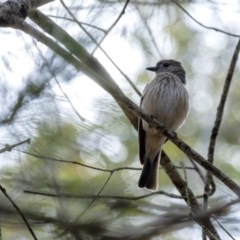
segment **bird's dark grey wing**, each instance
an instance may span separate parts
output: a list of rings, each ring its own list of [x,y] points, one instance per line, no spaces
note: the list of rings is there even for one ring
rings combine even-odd
[[[145,154],[146,149],[145,146],[145,141],[146,133],[144,129],[143,130],[142,120],[140,117],[138,120],[138,133],[139,149],[139,156],[141,164],[144,164]],[[147,84],[143,91],[140,102],[140,107],[141,107],[144,96],[147,89],[149,85],[150,84]]]
[[[144,164],[145,154],[145,140],[146,134],[143,128],[142,121],[141,117],[140,119],[139,117],[138,124],[138,132],[139,148],[139,155],[141,164]]]
[[[141,164],[144,164],[145,148],[146,150],[145,145],[145,140],[146,134],[143,128],[142,121],[142,120],[140,117],[138,120],[138,133],[139,149],[139,156]],[[144,96],[144,95],[149,84],[147,84],[143,91],[140,102],[140,107],[141,107]]]
[[[141,96],[140,104],[140,108],[143,100],[143,99],[148,87],[149,87],[149,82],[145,87]]]

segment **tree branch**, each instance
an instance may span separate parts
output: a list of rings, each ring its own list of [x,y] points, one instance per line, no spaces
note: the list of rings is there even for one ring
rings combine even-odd
[[[17,24],[17,25],[23,22],[26,18],[30,10],[38,7],[50,2],[55,1],[53,0],[10,0],[8,1],[3,2],[5,3],[0,3],[0,27],[12,27]]]
[[[38,240],[36,236],[29,223],[28,222],[27,218],[25,216],[21,210],[17,205],[11,198],[7,193],[6,189],[1,186],[3,185],[0,185],[0,191],[2,192],[12,205],[21,217],[26,225],[29,231],[33,238],[33,239]]]
[[[175,0],[171,0],[171,2],[172,2],[180,8],[178,9],[180,9],[191,19],[195,22],[202,27],[206,29],[213,30],[218,32],[223,33],[230,36],[239,38],[240,36],[240,35],[234,34],[220,29],[213,27],[207,26],[197,20],[184,8],[176,1]]]
[[[202,209],[190,188],[188,187],[187,183],[183,180],[181,176],[175,168],[175,167],[170,160],[165,154],[161,159],[161,164],[168,175],[172,182],[178,190],[186,203],[191,209],[191,213],[194,220],[196,220],[195,216],[196,216],[200,213]],[[211,219],[207,217],[204,219],[198,219],[197,223],[199,223],[206,235],[208,235],[210,239],[220,239],[220,238],[216,230],[212,224],[210,220]]]
[[[171,198],[178,199],[182,199],[182,196],[176,194],[172,194],[164,191],[160,191],[154,192],[147,194],[139,196],[134,196],[132,197],[128,196],[108,195],[92,194],[94,195],[83,195],[75,194],[61,193],[57,194],[49,192],[45,192],[30,190],[24,190],[24,193],[29,194],[37,195],[55,198],[62,197],[60,198],[75,199],[94,199],[94,202],[96,198],[99,199],[108,199],[123,200],[130,201],[139,200],[153,196],[158,195],[163,195],[167,196]]]
[[[6,144],[5,147],[4,146],[1,150],[0,148],[0,153],[2,153],[8,151],[12,151],[12,149],[20,145],[25,144],[25,143],[30,144],[30,139],[26,139],[26,140],[19,142],[15,144],[9,145],[11,144]]]
[[[229,91],[233,76],[235,68],[237,62],[240,49],[240,39],[239,39],[233,54],[225,81],[220,101],[218,105],[217,110],[216,116],[213,128],[212,129],[208,151],[208,162],[209,160],[212,164],[214,160],[214,154],[217,136],[218,136],[219,129],[221,124],[224,111],[224,109]]]
[[[218,104],[216,116],[213,128],[211,133],[208,151],[208,161],[213,164],[214,158],[214,153],[218,134],[222,120],[224,109],[229,91],[233,76],[235,68],[237,62],[240,49],[240,39],[239,39],[234,51],[230,64],[228,71],[227,76],[225,80],[222,93],[219,104]],[[207,210],[208,203],[208,199],[209,195],[214,193],[215,189],[210,189],[210,185],[213,180],[211,171],[207,171],[204,192],[204,202],[203,206],[204,210]]]
[[[64,1],[65,0],[60,0],[63,6],[68,13],[74,20],[77,24],[86,34],[97,46],[93,51],[92,55],[98,47],[104,54],[107,58],[113,65],[122,75],[126,80],[129,84],[140,97],[141,95],[141,94],[137,88],[131,80],[118,66],[112,59],[105,50],[101,47],[100,43],[98,43],[94,37],[87,31],[77,19],[74,15],[69,9],[66,5]],[[126,4],[125,4],[123,9],[120,14],[121,17],[124,13],[129,1],[126,1]],[[118,22],[120,19],[120,17],[118,17]],[[108,30],[107,33],[106,32],[105,37],[108,32],[109,34],[109,32]]]
[[[28,12],[30,8],[30,2],[27,0],[20,0],[22,1],[17,0],[13,0],[11,1],[7,1],[3,3],[0,3],[0,27],[11,27],[24,21],[27,16]]]
[[[44,14],[37,10],[34,11],[31,11],[31,15],[30,13],[29,16],[36,24],[66,47],[67,50],[74,56],[80,60],[81,68],[80,70],[88,76],[98,84],[104,89],[112,95],[130,121],[134,126],[137,126],[137,119],[131,111],[120,101],[119,102],[120,96],[118,95],[124,95],[120,88],[105,69],[100,63],[97,59],[90,55],[82,45],[73,38],[65,31]]]

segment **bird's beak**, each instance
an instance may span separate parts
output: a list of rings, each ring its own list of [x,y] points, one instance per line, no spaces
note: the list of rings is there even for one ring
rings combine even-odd
[[[157,71],[157,67],[149,67],[145,69],[151,71],[156,72]]]

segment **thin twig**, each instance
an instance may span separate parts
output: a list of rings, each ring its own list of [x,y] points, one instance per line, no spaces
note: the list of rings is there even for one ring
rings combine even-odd
[[[1,150],[0,148],[0,153],[2,153],[8,151],[12,151],[12,149],[20,145],[25,144],[25,143],[30,144],[30,138],[29,138],[25,140],[15,144],[9,145],[11,144],[6,144],[5,147],[4,146]]]
[[[97,199],[95,198],[102,199],[106,199],[125,200],[130,201],[143,199],[146,198],[157,195],[163,195],[167,196],[171,198],[180,199],[182,199],[182,196],[176,194],[168,193],[164,191],[160,191],[154,192],[144,195],[133,197],[126,196],[108,195],[98,195],[100,194],[94,195],[88,195],[70,194],[66,193],[56,194],[52,193],[28,190],[24,190],[24,193],[37,195],[49,197],[58,198],[58,197],[72,199]]]
[[[219,220],[215,217],[213,217],[213,218],[224,232],[233,240],[236,240],[232,235],[220,222],[221,221],[217,221]]]
[[[74,66],[77,69],[84,72],[84,68],[80,61],[65,49],[61,46],[55,41],[51,38],[47,36],[38,30],[33,27],[29,24],[25,22],[22,23],[22,24],[15,26],[16,29],[20,29],[21,30],[27,34],[34,38],[45,45],[50,49],[60,56],[67,62]]]
[[[100,195],[103,191],[110,180],[112,176],[113,173],[111,171],[108,177],[103,185],[99,191],[95,196],[95,197],[90,198],[91,200],[84,210],[83,211],[83,212],[73,221],[78,222],[80,218],[84,215],[94,202],[98,199],[100,199]],[[69,227],[67,227],[62,233],[58,234],[58,238],[64,236],[69,231]]]
[[[6,189],[1,186],[3,185],[0,185],[0,191],[2,192],[12,205],[19,214],[23,220],[27,227],[33,238],[33,239],[37,240],[37,238],[35,234],[23,213],[17,205],[11,198],[7,193]]]
[[[104,29],[96,26],[95,25],[84,22],[80,21],[82,22],[79,22],[80,24],[85,25],[98,30],[104,33],[105,33],[108,31]],[[46,16],[52,17],[57,19],[61,19],[73,22],[75,22],[75,21],[74,19],[65,17],[59,16],[49,14]]]
[[[125,11],[130,1],[131,0],[126,0],[123,8],[120,13],[116,19],[112,24],[107,30],[106,33],[100,41],[96,47],[93,51],[93,54],[99,46],[100,46],[107,36],[112,30],[114,28],[121,18],[125,13]]]
[[[197,222],[201,227],[203,232],[204,232],[204,234],[208,236],[210,240],[221,240],[220,236],[219,236],[214,233],[213,233],[206,228],[200,220],[200,218],[196,218],[196,217],[192,215],[193,216],[191,216],[193,220]]]
[[[37,154],[24,151],[21,151],[21,152],[37,158],[42,159],[53,161],[61,163],[65,163],[77,165],[85,167],[90,169],[99,171],[106,172],[110,173],[125,170],[135,170],[139,171],[143,169],[142,168],[126,167],[121,167],[113,169],[108,169],[100,168],[85,164],[81,163],[77,161],[73,161],[69,160],[55,158],[53,157],[43,156],[37,155]]]
[[[211,133],[208,151],[208,161],[213,164],[214,159],[214,155],[216,143],[217,138],[222,120],[224,109],[229,91],[233,76],[240,49],[240,38],[236,46],[231,60],[226,79],[225,80],[221,97],[218,105],[217,110],[216,116],[213,128]],[[212,173],[208,171],[207,171],[206,175],[206,179],[204,191],[204,202],[203,207],[205,211],[207,210],[208,202],[209,195],[214,193],[215,189],[216,188],[210,189],[210,184],[214,182],[212,177]],[[207,239],[206,238],[203,233],[203,239]]]
[[[180,164],[183,168],[184,177],[186,185],[185,188],[185,190],[186,194],[185,192],[187,204],[188,206],[192,206],[190,204],[190,199],[189,201],[190,198],[188,188],[189,190],[187,176],[186,169],[184,168],[184,164],[182,161]]]
[[[212,129],[208,151],[208,162],[209,160],[212,164],[214,159],[214,154],[217,136],[218,136],[219,129],[221,124],[224,111],[224,109],[229,91],[233,76],[235,69],[236,64],[237,62],[240,49],[240,38],[233,53],[233,54],[228,71],[227,76],[225,80],[222,93],[221,98],[218,105],[217,110],[216,116],[213,128]]]
[[[110,172],[109,176],[108,177],[103,185],[99,191],[96,195],[96,197],[92,199],[88,205],[80,215],[77,219],[78,220],[85,214],[90,207],[99,197],[109,182],[113,174],[113,172]]]
[[[214,152],[217,138],[219,130],[222,120],[224,109],[229,91],[233,76],[236,65],[237,62],[240,49],[240,39],[239,39],[233,54],[232,58],[224,84],[222,93],[221,98],[218,105],[217,110],[216,116],[213,128],[211,133],[209,146],[208,149],[208,162],[209,160],[212,164],[213,163],[214,157]]]
[[[108,169],[100,168],[85,164],[81,163],[77,161],[73,161],[69,160],[54,158],[55,157],[44,156],[33,153],[32,153],[25,151],[19,151],[26,154],[37,158],[42,159],[59,162],[62,163],[72,164],[77,165],[88,168],[94,170],[111,173],[119,171],[130,170],[137,171],[141,171],[142,169],[143,168],[131,167],[121,167],[112,169]],[[192,167],[185,166],[185,169],[190,170],[196,170]],[[176,166],[177,169],[182,169],[182,167],[180,166]],[[162,168],[161,166],[160,168]]]
[[[73,111],[79,119],[79,120],[84,122],[85,121],[87,120],[82,116],[80,114],[74,106],[72,102],[68,96],[63,89],[57,78],[56,74],[53,71],[47,59],[46,59],[37,45],[37,43],[36,45],[34,40],[35,47],[37,48],[37,49],[41,57],[44,61],[49,71],[52,76],[52,77],[55,81],[60,90],[69,104]]]
[[[161,56],[162,58],[162,55],[158,47],[152,32],[147,22],[147,20],[148,18],[143,16],[143,15],[138,5],[135,5],[135,7],[140,17],[144,24],[144,26],[150,38],[151,44],[153,44],[154,47],[160,58]]]
[[[205,179],[203,174],[201,170],[199,168],[197,164],[190,158],[189,159],[189,160],[192,164],[194,169],[198,174],[203,183],[205,183]]]
[[[195,163],[190,157],[189,159],[192,164],[194,169],[198,174],[203,183],[205,184],[206,181],[204,176],[201,170],[198,166],[197,163]],[[211,182],[210,180],[210,183],[209,183],[211,187],[211,193],[210,191],[208,196],[212,196],[214,193],[216,189],[216,185],[214,181],[213,182],[213,178]],[[205,194],[203,194],[202,197],[205,197]]]
[[[225,80],[221,97],[218,105],[217,110],[216,116],[213,128],[211,133],[208,151],[208,161],[212,163],[213,163],[214,159],[214,155],[216,142],[220,127],[222,120],[224,109],[229,91],[233,76],[240,49],[240,38],[233,53],[233,54],[228,71],[227,76]],[[208,196],[210,191],[209,186],[210,182],[213,181],[211,172],[207,172],[206,177],[205,191],[204,206],[205,210],[207,208],[208,200]]]
[[[204,28],[211,30],[212,30],[223,33],[230,36],[239,38],[240,36],[240,35],[231,33],[217,28],[209,26],[207,26],[204,24],[195,19],[191,14],[176,1],[175,0],[171,0],[171,2],[172,2],[176,5],[189,17],[195,22],[199,25],[203,27]]]
[[[107,58],[114,66],[125,78],[126,80],[139,96],[141,96],[141,94],[140,92],[135,85],[131,80],[119,67],[112,59],[108,54],[95,39],[82,25],[77,19],[74,15],[69,9],[66,5],[64,1],[62,0],[60,0],[63,6],[66,10],[68,13],[74,20],[78,25],[87,35],[97,46],[93,52],[92,54],[94,53],[97,48],[98,48],[104,53]],[[124,10],[120,13],[121,17],[125,11],[126,7],[127,7],[127,1],[123,8]]]

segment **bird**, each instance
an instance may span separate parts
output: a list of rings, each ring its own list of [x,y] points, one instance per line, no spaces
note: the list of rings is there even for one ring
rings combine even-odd
[[[155,72],[155,78],[149,83],[147,85],[143,91],[140,103],[140,108],[147,114],[164,125],[171,132],[175,132],[184,122],[188,113],[189,107],[189,97],[188,92],[185,86],[186,84],[186,73],[181,63],[178,61],[172,59],[160,60],[154,67],[147,67],[146,70]],[[162,134],[160,130],[152,126],[140,117],[138,120],[138,132],[139,154],[140,162],[143,166],[141,174],[138,183],[138,188],[145,188],[151,191],[158,191],[158,171],[163,144],[168,140],[166,136]]]

